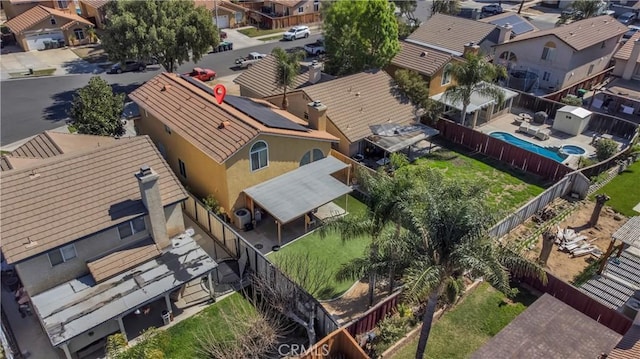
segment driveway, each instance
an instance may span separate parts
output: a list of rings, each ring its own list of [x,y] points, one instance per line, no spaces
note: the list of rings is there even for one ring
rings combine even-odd
[[[3,49],[0,64],[0,80],[4,81],[10,79],[10,73],[27,73],[30,68],[34,70],[55,69],[54,76],[58,76],[70,74],[97,74],[105,71],[94,64],[90,64],[80,58],[68,48],[61,48],[42,51],[31,51],[29,52],[11,51],[11,49]]]

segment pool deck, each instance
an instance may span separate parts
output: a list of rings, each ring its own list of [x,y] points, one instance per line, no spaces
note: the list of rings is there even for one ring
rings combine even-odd
[[[595,149],[591,143],[593,139],[594,131],[585,131],[581,134],[576,136],[570,135],[563,132],[552,129],[551,120],[553,119],[548,119],[546,123],[542,125],[534,125],[537,127],[549,133],[549,139],[545,140],[541,140],[532,136],[518,132],[519,125],[515,121],[519,113],[529,113],[532,117],[534,112],[514,107],[511,113],[507,113],[477,127],[476,130],[488,134],[495,131],[505,132],[511,134],[516,137],[544,147],[560,147],[564,145],[576,145],[586,150],[586,155],[590,157],[595,155]],[[563,162],[573,168],[577,168],[578,156],[570,156],[567,161]],[[626,145],[628,141],[615,137],[610,137],[622,146]]]

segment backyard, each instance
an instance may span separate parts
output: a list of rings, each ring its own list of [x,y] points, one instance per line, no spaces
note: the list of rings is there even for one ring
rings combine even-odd
[[[464,358],[469,356],[495,335],[534,302],[537,298],[521,288],[519,294],[513,299],[509,299],[485,282],[481,284],[469,294],[449,312],[445,313],[443,317],[433,324],[426,351],[425,358]],[[414,358],[419,337],[417,334],[390,357],[395,359]]]
[[[543,191],[543,187],[538,183],[528,183],[523,181],[524,175],[509,172],[498,164],[484,159],[480,160],[465,155],[461,153],[448,150],[440,150],[416,161],[413,166],[426,166],[442,170],[446,177],[453,179],[469,179],[480,178],[486,185],[491,195],[489,200],[491,205],[505,214],[516,209]],[[306,256],[321,259],[323,264],[329,267],[326,288],[317,295],[318,299],[325,300],[337,297],[349,289],[355,283],[351,281],[337,281],[334,277],[343,264],[362,256],[369,242],[368,238],[347,241],[343,241],[338,233],[330,234],[322,239],[316,231],[284,247],[278,252],[271,253],[269,257],[274,263],[278,264],[278,257],[285,255]],[[348,198],[348,212],[352,214],[365,212],[366,208],[364,204],[352,196]],[[344,208],[344,197],[333,202]]]
[[[637,188],[637,183],[640,183],[640,161],[637,161],[630,166],[622,173],[615,177],[613,180],[596,192],[596,194],[606,193],[611,198],[606,204],[611,207],[617,212],[629,217],[638,215],[639,213],[633,210],[634,207],[640,204],[640,191],[630,189]]]

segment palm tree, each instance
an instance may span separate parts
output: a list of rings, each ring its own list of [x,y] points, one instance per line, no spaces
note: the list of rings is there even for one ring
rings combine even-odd
[[[300,69],[300,61],[304,58],[304,54],[300,51],[288,53],[281,48],[277,47],[272,50],[272,55],[276,58],[277,62],[276,83],[278,87],[283,88],[283,96],[281,108],[285,111],[288,107],[287,89],[293,85],[297,76],[299,75]]]
[[[466,112],[471,101],[471,97],[474,93],[486,97],[493,98],[500,106],[504,100],[504,93],[499,87],[493,84],[498,78],[502,78],[507,76],[505,67],[497,66],[487,62],[484,56],[480,54],[467,53],[464,57],[466,61],[462,62],[454,62],[449,70],[456,83],[445,90],[444,98],[454,103],[458,102],[462,102],[461,124],[465,126]],[[476,126],[476,118],[474,117],[472,128]]]
[[[534,275],[546,281],[546,274],[541,266],[526,259],[513,249],[500,246],[485,234],[489,223],[493,223],[491,213],[485,203],[486,191],[480,183],[462,183],[439,179],[432,182],[421,201],[425,205],[414,230],[421,234],[423,242],[416,261],[408,272],[405,289],[409,298],[421,302],[427,301],[415,359],[422,359],[425,351],[438,299],[444,294],[455,292],[461,277],[467,272],[476,277],[482,276],[497,289],[508,295],[515,294],[509,285],[509,269],[513,275]]]

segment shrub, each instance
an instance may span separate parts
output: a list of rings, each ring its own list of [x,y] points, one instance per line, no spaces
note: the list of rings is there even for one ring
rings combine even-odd
[[[562,103],[573,106],[581,106],[582,104],[582,99],[574,96],[568,96],[561,99],[561,101]]]
[[[588,167],[596,163],[593,159],[586,157],[583,156],[579,158],[578,164],[578,168],[583,168]]]
[[[618,148],[618,143],[611,139],[602,138],[595,144],[596,152],[596,156],[599,161],[603,161],[613,156],[617,152]]]
[[[212,212],[217,215],[221,215],[221,211],[220,206],[218,200],[212,195],[208,195],[207,197],[202,200],[204,205],[207,210]]]

